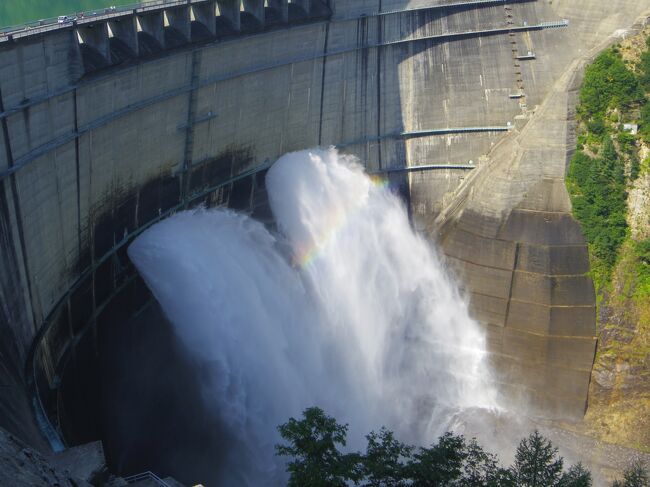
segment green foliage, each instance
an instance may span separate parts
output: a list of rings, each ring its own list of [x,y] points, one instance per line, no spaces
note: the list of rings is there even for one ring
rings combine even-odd
[[[650,37],[647,38],[646,43],[648,49],[642,53],[639,65],[639,81],[643,88],[648,92],[650,92]]]
[[[625,469],[623,481],[615,481],[612,487],[646,487],[650,486],[650,478],[644,465],[639,461],[635,461]]]
[[[650,95],[650,36],[646,40],[648,48],[642,55],[635,73],[626,67],[619,53],[614,49],[606,50],[586,69],[584,82],[581,89],[578,113],[581,124],[578,140],[578,149],[571,161],[566,181],[571,198],[575,217],[579,220],[589,245],[591,274],[597,291],[597,303],[601,303],[605,296],[604,290],[610,289],[613,266],[620,261],[623,244],[631,238],[627,228],[627,195],[626,188],[642,174],[650,171],[650,157],[641,162],[638,140],[650,145],[650,101],[646,95]],[[636,275],[635,292],[637,296],[650,296],[650,272],[643,259],[639,257]],[[640,125],[638,137],[623,131],[620,122],[631,121]],[[625,165],[629,163],[629,175],[625,176]],[[641,248],[631,241],[631,246],[641,252]],[[612,140],[617,141],[618,154]]]
[[[466,445],[466,451],[467,455],[465,459],[462,477],[459,482],[461,485],[469,487],[515,487],[514,479],[510,471],[500,467],[497,456],[484,451],[478,444],[474,438]]]
[[[409,476],[413,481],[412,485],[415,487],[434,487],[442,485],[448,485],[454,480],[458,479],[461,475],[463,465],[467,455],[465,448],[465,442],[463,436],[455,436],[451,433],[447,433],[439,439],[439,443],[428,448],[420,448],[418,452],[413,455],[413,459],[409,464]]]
[[[628,132],[619,132],[617,136],[617,140],[621,152],[630,155],[636,152],[636,136],[635,136]]]
[[[645,103],[642,107],[640,111],[640,125],[639,132],[642,139],[645,143],[650,143],[650,103]]]
[[[345,487],[348,480],[356,478],[356,468],[358,464],[358,455],[341,453],[336,445],[345,446],[348,426],[338,424],[335,419],[325,414],[321,409],[313,407],[307,409],[303,412],[304,420],[297,420],[292,418],[286,423],[278,427],[279,433],[290,445],[276,445],[276,451],[278,455],[287,456],[294,458],[288,464],[287,469],[290,474],[289,487],[295,487],[311,486],[316,487]]]
[[[277,455],[288,456],[287,470],[290,475],[288,486],[331,487],[352,485],[366,487],[586,487],[592,486],[591,474],[580,464],[574,465],[567,472],[562,471],[563,461],[550,441],[536,431],[520,442],[514,463],[509,469],[501,468],[497,456],[484,451],[474,438],[467,442],[463,436],[446,433],[432,446],[416,448],[398,441],[390,430],[383,428],[366,436],[368,442],[365,454],[357,453],[342,453],[338,448],[346,445],[347,425],[341,425],[318,408],[305,409],[302,420],[291,419],[277,429],[288,445],[276,445]],[[625,481],[647,475],[642,467],[625,472]],[[636,487],[636,483],[621,484],[626,487]]]
[[[372,432],[366,437],[368,441],[366,453],[362,460],[362,471],[368,487],[401,487],[407,485],[405,482],[407,465],[405,463],[406,459],[410,458],[413,448],[398,441],[394,438],[393,433],[385,428],[382,428],[379,433]]]
[[[563,461],[562,457],[558,457],[558,451],[547,438],[544,438],[536,429],[529,437],[522,440],[517,449],[515,457],[515,461],[511,469],[517,485],[523,487],[547,487],[557,485],[562,477]]]
[[[619,248],[626,236],[627,229],[626,214],[626,183],[624,171],[624,162],[617,154],[611,138],[606,136],[598,158],[592,158],[580,151],[576,152],[571,162],[567,182],[572,201],[574,214],[581,224],[594,255],[608,266],[613,265]]]
[[[596,134],[602,134],[605,129],[604,118],[608,109],[624,109],[635,103],[641,103],[644,99],[644,93],[639,81],[632,71],[628,69],[619,54],[610,49],[600,54],[592,64],[586,68],[584,82],[580,94],[580,104],[578,112],[582,120],[586,123],[589,130]]]
[[[578,464],[571,466],[569,471],[562,475],[557,487],[592,487],[592,477],[590,472],[583,467],[581,463]]]

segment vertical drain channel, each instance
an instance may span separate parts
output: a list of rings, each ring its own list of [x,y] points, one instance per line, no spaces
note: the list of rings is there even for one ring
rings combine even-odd
[[[324,103],[325,89],[326,67],[328,44],[330,25],[330,20],[325,25],[325,35],[323,53],[322,75],[321,84],[320,109],[319,120],[319,124],[318,145],[321,146],[322,144],[323,115]]]
[[[31,308],[32,320],[35,332],[36,334],[39,321],[37,318],[34,306],[33,294],[27,254],[23,226],[23,221],[16,179],[16,171],[8,175],[10,179],[10,185],[16,218],[16,224],[20,244],[26,282],[29,299],[29,307]],[[7,116],[3,116],[1,122],[8,168],[14,167],[14,161],[8,129],[7,120]],[[0,87],[0,113],[5,113],[4,101],[3,100],[2,90]],[[4,184],[4,181],[0,180],[0,184]]]
[[[186,127],[186,136],[184,152],[183,172],[182,183],[182,199],[184,208],[187,208],[189,203],[189,197],[193,151],[194,126],[195,114],[197,106],[198,90],[198,82],[200,66],[200,51],[195,49],[192,53],[191,76]]]
[[[382,30],[383,24],[383,16],[379,15],[377,18],[378,39],[377,40],[378,45],[376,49],[377,51],[377,127],[378,144],[377,148],[378,160],[378,167],[382,168],[382,142],[381,119],[381,102],[382,98],[381,93],[381,79],[382,65],[381,61],[383,34]],[[379,0],[379,12],[382,12],[382,2]]]
[[[73,92],[74,125],[75,137],[75,169],[76,173],[77,211],[77,226],[78,248],[78,257],[81,262],[83,252],[82,247],[83,249],[81,230],[82,227],[81,222],[81,207],[80,198],[81,200],[80,175],[79,139],[78,120],[78,106],[77,89],[75,88]]]
[[[503,327],[506,327],[508,322],[509,315],[512,297],[512,291],[514,283],[515,275],[518,266],[520,242],[516,241],[515,244],[515,251],[513,267],[511,277],[506,306],[505,318]]]

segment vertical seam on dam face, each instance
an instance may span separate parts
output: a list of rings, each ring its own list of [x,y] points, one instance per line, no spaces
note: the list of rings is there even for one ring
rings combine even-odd
[[[520,242],[516,241],[515,244],[514,251],[513,266],[510,278],[510,283],[508,293],[508,297],[506,305],[504,322],[503,326],[505,327],[507,326],[511,303],[512,297],[512,292],[514,281],[515,274],[517,267],[518,263]]]
[[[198,80],[200,65],[201,50],[196,49],[191,52],[190,83],[190,89],[188,93],[188,100],[187,123],[184,153],[182,184],[182,193],[181,197],[185,208],[187,208],[189,201],[188,197],[190,190],[190,180],[193,152],[193,142],[194,122],[196,107],[198,100]]]
[[[16,174],[12,173],[10,179],[11,189],[14,208],[16,215],[16,223],[21,249],[23,265],[27,283],[26,284],[30,303],[34,331],[37,332],[40,325],[40,321],[36,316],[34,306],[31,281],[25,243],[22,214],[20,208],[16,179]],[[13,167],[14,162],[7,122],[7,118],[2,118],[2,127],[7,163],[9,168]],[[2,88],[0,85],[0,112],[4,112],[4,105]]]
[[[379,139],[377,146],[378,167],[382,168],[382,143],[381,138],[382,134],[381,129],[381,101],[382,97],[381,88],[381,58],[382,48],[378,46],[377,51],[377,136]],[[377,27],[378,31],[377,36],[378,40],[378,44],[381,44],[383,36],[382,35],[383,17],[377,17]],[[379,0],[379,11],[382,11],[382,0]]]
[[[330,23],[328,22],[325,27],[325,35],[323,51],[323,58],[321,80],[320,106],[319,121],[318,145],[321,146],[322,144],[323,112],[324,104],[325,84],[326,68],[327,56],[329,37]]]
[[[77,195],[76,199],[77,205],[77,224],[78,248],[79,256],[81,256],[83,246],[82,241],[81,208],[81,192],[79,150],[79,136],[75,136],[75,160],[76,182],[76,189]],[[74,125],[74,130],[78,135],[78,102],[77,95],[78,97],[77,89],[74,89],[73,94]]]

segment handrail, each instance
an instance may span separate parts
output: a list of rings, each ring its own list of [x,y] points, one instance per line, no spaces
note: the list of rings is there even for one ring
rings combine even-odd
[[[469,164],[430,164],[410,166],[386,168],[375,170],[367,173],[371,175],[393,173],[426,171],[433,170],[449,170],[454,169],[471,170],[476,168],[476,165],[467,163]]]
[[[173,487],[154,473],[150,471],[146,471],[140,473],[118,479],[111,481],[107,484],[106,483],[107,487],[111,487],[119,485],[123,485],[123,481],[128,484],[132,484],[144,480],[149,480],[161,487]]]
[[[151,471],[147,471],[141,473],[126,477],[123,479],[128,483],[134,483],[143,480],[150,480],[156,483],[162,487],[172,487],[168,483],[163,480]]]
[[[424,10],[441,9],[450,9],[454,8],[478,5],[497,5],[502,4],[517,3],[531,0],[449,0],[449,3],[442,3],[431,5],[411,7],[402,9],[380,10],[367,13],[361,15],[365,17],[383,16],[407,12],[415,12]],[[359,16],[335,16],[331,17],[333,21],[354,20]]]

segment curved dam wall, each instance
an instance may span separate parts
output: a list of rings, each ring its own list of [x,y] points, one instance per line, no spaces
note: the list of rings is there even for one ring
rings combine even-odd
[[[371,172],[384,172],[408,193],[414,220],[441,235],[443,248],[467,289],[475,316],[488,328],[494,360],[502,374],[499,381],[513,385],[512,398],[531,393],[549,415],[582,415],[595,345],[594,299],[580,229],[571,218],[562,179],[572,136],[568,123],[571,91],[557,85],[575,61],[617,29],[629,26],[645,6],[634,0],[600,1],[435,1],[340,0],[336,3],[244,1],[240,3],[199,0],[158,6],[0,38],[0,181],[0,425],[40,448],[58,447],[57,415],[65,414],[60,388],[62,373],[84,365],[80,357],[93,354],[95,329],[128,319],[151,298],[126,256],[126,246],[138,232],[172,212],[201,204],[242,209],[265,221],[269,216],[264,193],[264,169],[284,152],[329,144],[360,157]],[[556,100],[552,118],[540,117],[549,100]],[[433,230],[436,215],[442,230]]]

